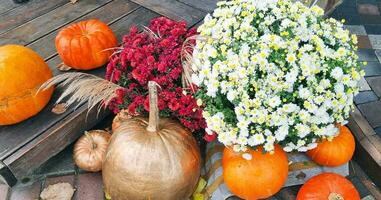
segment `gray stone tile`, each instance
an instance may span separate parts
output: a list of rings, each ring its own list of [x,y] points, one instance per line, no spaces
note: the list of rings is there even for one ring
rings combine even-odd
[[[351,34],[360,35],[367,35],[365,28],[363,25],[344,25],[344,28],[349,30]]]
[[[371,88],[375,93],[378,97],[381,97],[381,76],[378,76],[374,77],[367,77],[366,79]]]
[[[77,200],[85,199],[92,200],[92,199],[96,200],[98,199],[100,200],[104,198],[103,188],[102,175],[99,173],[85,173],[87,174],[82,174],[78,175],[77,184],[77,188],[74,199],[79,199]]]
[[[354,100],[356,104],[361,104],[370,102],[378,100],[378,98],[374,93],[373,91],[364,91],[362,92],[361,92],[355,96]]]
[[[73,175],[66,175],[68,176],[64,176],[50,177],[46,178],[44,185],[43,189],[44,188],[45,188],[51,185],[53,185],[59,183],[68,183],[72,185],[74,188],[75,186],[75,176]]]
[[[361,112],[365,117],[373,128],[381,126],[381,102],[379,101],[374,101],[372,102],[358,105],[358,107]]]
[[[375,53],[375,50],[373,49],[360,49],[357,52],[358,57],[359,55],[359,61],[378,61],[378,59]]]
[[[381,35],[368,35],[368,36],[370,43],[371,44],[373,49],[381,49]]]
[[[371,89],[368,84],[364,77],[361,77],[360,81],[359,82],[359,90],[362,91],[366,91],[371,90]]]
[[[5,200],[7,199],[9,187],[8,186],[4,184],[0,184],[0,200]]]
[[[365,77],[373,76],[377,76],[381,75],[381,63],[372,61],[370,62],[368,62],[367,65],[363,66],[363,70],[365,71]]]

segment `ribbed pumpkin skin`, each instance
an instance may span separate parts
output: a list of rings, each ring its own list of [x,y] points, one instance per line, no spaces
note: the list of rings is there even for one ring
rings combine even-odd
[[[333,198],[328,198],[331,193],[336,193],[342,197],[346,200],[361,200],[358,192],[351,182],[344,177],[340,175],[332,173],[322,173],[322,174],[315,176],[310,179],[302,186],[297,195],[297,200],[336,200]]]
[[[35,115],[44,108],[49,101],[53,92],[53,88],[41,92],[37,94],[36,93],[40,85],[52,77],[52,73],[48,66],[40,56],[30,49],[19,45],[6,45],[0,47],[0,125],[9,125],[17,123]]]
[[[106,63],[113,52],[105,49],[113,48],[117,46],[117,38],[110,28],[104,23],[95,19],[90,20],[82,21],[71,25],[61,30],[56,37],[55,42],[57,51],[64,63],[66,65],[72,68],[82,70],[88,70],[100,67]]]
[[[261,146],[256,150],[251,150],[247,151],[252,155],[252,160],[247,160],[242,157],[242,153],[237,153],[227,146],[224,150],[222,163],[223,165],[223,175],[225,183],[232,193],[233,193],[241,198],[248,200],[253,200],[265,198],[272,196],[280,190],[286,181],[288,176],[288,162],[287,155],[279,145],[276,145],[274,154],[262,153],[263,149]]]
[[[195,189],[200,175],[201,161],[199,149],[196,141],[190,131],[177,122],[166,118],[160,119],[159,125],[160,129],[156,132],[150,132],[146,130],[148,124],[148,120],[140,117],[133,117],[122,122],[115,128],[107,150],[106,158],[103,164],[102,173],[105,190],[110,196],[112,200],[186,200],[191,196]]]
[[[325,140],[320,143],[319,142],[317,147],[313,149],[308,151],[307,154],[313,161],[320,165],[327,166],[331,166],[333,167],[342,165],[348,162],[352,157],[354,153],[355,149],[355,141],[353,136],[350,130],[345,126],[340,126],[339,130],[340,134],[331,141]]]

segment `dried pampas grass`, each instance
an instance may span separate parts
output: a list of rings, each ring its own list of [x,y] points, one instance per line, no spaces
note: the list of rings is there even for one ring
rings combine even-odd
[[[190,88],[194,93],[194,89],[192,83],[192,78],[191,78],[193,73],[196,73],[192,67],[194,63],[192,53],[193,55],[194,45],[190,42],[193,40],[205,40],[205,38],[199,35],[195,35],[186,39],[183,44],[182,49],[181,56],[181,60],[183,68],[182,84],[184,89],[190,87]]]
[[[57,104],[62,103],[63,99],[67,99],[65,103],[68,106],[76,104],[76,108],[84,103],[88,102],[88,112],[94,107],[98,105],[98,113],[103,105],[107,105],[112,99],[116,97],[115,91],[118,89],[123,89],[120,86],[111,82],[91,74],[76,72],[72,73],[66,73],[58,75],[50,79],[43,84],[39,89],[39,91],[48,89],[54,85],[61,87],[65,87],[64,91],[59,98],[55,103]]]

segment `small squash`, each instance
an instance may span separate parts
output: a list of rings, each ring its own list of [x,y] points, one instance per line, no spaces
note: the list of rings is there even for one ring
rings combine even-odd
[[[230,190],[233,193],[239,197],[244,199],[251,200],[266,198],[271,196],[278,192],[286,182],[288,175],[288,162],[287,155],[279,145],[276,145],[273,153],[263,153],[263,147],[259,147],[254,150],[249,150],[246,152],[234,152],[231,148],[227,147],[224,149],[222,162],[223,166],[223,176],[225,184]]]
[[[354,153],[355,149],[355,142],[354,137],[349,129],[345,126],[339,126],[339,133],[336,137],[331,140],[323,140],[322,142],[318,143],[317,147],[313,149],[308,151],[307,154],[313,161],[320,165],[333,167],[342,165],[348,162],[352,157]]]
[[[117,38],[111,29],[104,23],[95,19],[83,21],[71,25],[61,30],[56,37],[55,42],[57,51],[63,61],[64,64],[72,68],[82,70],[90,70],[104,65],[109,59],[112,53],[109,49],[117,46]]]
[[[322,174],[315,176],[310,179],[302,186],[297,195],[297,200],[360,200],[360,196],[353,184],[344,177],[340,175],[333,173],[322,173]]]
[[[0,125],[9,125],[21,122],[35,115],[44,108],[51,98],[53,91],[53,87],[43,91],[37,92],[40,86],[46,81],[52,77],[52,73],[49,67],[37,53],[30,49],[20,45],[5,45],[0,47]]]
[[[106,152],[111,136],[111,134],[106,131],[100,130],[93,130],[85,133],[85,135],[80,138],[76,143],[74,147],[73,156],[74,161],[78,167],[84,170],[94,172],[100,171],[102,169],[102,165],[105,158]]]
[[[102,173],[106,193],[109,194],[112,200],[124,200],[128,199],[139,200],[145,200],[149,199],[154,200],[179,200],[188,199],[192,194],[196,187],[200,174],[201,161],[199,148],[196,141],[189,130],[184,127],[178,122],[168,118],[164,118],[159,121],[157,99],[157,83],[149,81],[150,108],[149,119],[138,117],[134,117],[120,121],[120,124],[113,126],[114,130],[103,166]]]

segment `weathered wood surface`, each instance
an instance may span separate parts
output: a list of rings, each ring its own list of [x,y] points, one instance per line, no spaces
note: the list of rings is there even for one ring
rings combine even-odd
[[[65,0],[55,0],[51,1],[41,0],[31,0],[31,1],[25,4],[23,4],[11,10],[0,15],[0,33],[3,33],[12,29],[24,23],[40,16],[41,15],[46,13],[65,4],[69,4],[69,1]],[[3,4],[3,2],[11,1],[13,0],[2,0],[0,4]]]
[[[2,13],[8,12],[19,6],[20,6],[20,4],[16,4],[12,1],[4,1],[4,2],[0,4],[0,14],[4,14]]]
[[[42,0],[31,0],[25,4],[15,4],[9,0],[1,0],[0,5],[0,45],[9,44],[20,44],[30,47],[43,57],[55,75],[62,73],[55,67],[62,62],[55,49],[54,42],[55,37],[59,30],[71,23],[86,19],[97,18],[108,24],[113,30],[120,41],[131,25],[135,24],[139,26],[143,25],[147,26],[151,18],[163,15],[178,20],[187,20],[190,27],[203,19],[205,12],[182,3],[174,1],[174,5],[169,4],[173,1],[157,1],[158,5],[165,6],[161,8],[153,6],[152,2],[148,4],[144,2],[124,0],[82,0],[74,4],[61,0],[48,1]],[[108,112],[102,112],[97,119],[92,111],[86,121],[87,106],[83,105],[76,109],[69,107],[65,113],[58,115],[51,112],[55,101],[63,89],[57,89],[52,99],[45,109],[36,116],[16,125],[0,127],[0,174],[10,185],[14,184],[15,178],[19,180],[74,141],[81,135],[83,131],[92,127],[106,116]],[[105,68],[89,71],[89,73],[104,77]]]

